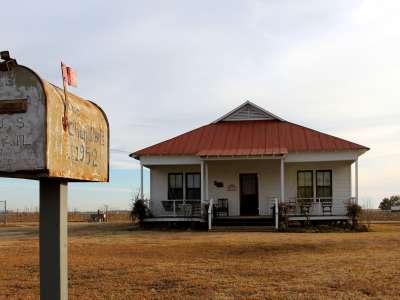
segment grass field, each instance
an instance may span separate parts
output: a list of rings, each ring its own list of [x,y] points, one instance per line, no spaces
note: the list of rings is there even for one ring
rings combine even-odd
[[[372,225],[373,232],[363,233],[246,233],[169,232],[133,230],[128,224],[111,224],[75,224],[70,227],[69,258],[70,287],[69,292],[71,299],[275,299],[391,299],[400,298],[398,283],[400,275],[400,225]],[[37,230],[34,226],[20,227],[0,228],[0,299],[38,299],[38,249]]]

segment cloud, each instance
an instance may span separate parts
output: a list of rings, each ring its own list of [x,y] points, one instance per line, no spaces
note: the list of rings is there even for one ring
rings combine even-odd
[[[132,189],[126,188],[108,187],[110,186],[97,187],[83,186],[72,186],[70,189],[73,191],[79,191],[96,192],[100,192],[119,193],[131,193],[132,191]]]
[[[398,121],[400,114],[398,80],[400,73],[400,4],[394,1],[340,1],[322,2],[318,0],[304,2],[288,1],[114,1],[111,7],[108,2],[90,1],[70,1],[68,5],[61,6],[51,1],[34,2],[30,1],[8,3],[7,12],[2,18],[4,24],[12,24],[2,31],[3,47],[9,48],[18,61],[31,67],[49,81],[60,84],[59,63],[62,59],[77,70],[79,87],[74,92],[99,104],[107,112],[111,129],[111,167],[136,172],[139,166],[137,161],[128,157],[129,153],[213,121],[247,99],[288,120],[370,146],[372,150],[361,158],[361,196],[375,199],[396,190],[393,179],[400,176],[395,166],[400,164],[398,156],[400,130]]]

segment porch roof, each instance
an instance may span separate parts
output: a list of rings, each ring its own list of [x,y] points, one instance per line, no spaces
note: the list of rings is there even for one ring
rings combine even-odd
[[[131,156],[135,158],[146,155],[183,155],[216,156],[282,155],[291,152],[341,151],[370,150],[367,147],[330,135],[289,122],[282,120],[275,119],[271,120],[261,120],[239,121],[234,122],[226,121],[221,121],[201,127],[165,141],[132,153]]]

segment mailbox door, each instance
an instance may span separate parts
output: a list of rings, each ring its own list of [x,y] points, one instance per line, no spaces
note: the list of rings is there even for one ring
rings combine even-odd
[[[67,178],[72,180],[83,181],[96,181],[101,182],[109,180],[109,130],[107,118],[103,112],[98,106],[71,93],[68,93],[66,104],[66,127],[63,126],[64,110],[64,92],[59,88],[49,83],[43,81],[45,91],[47,99],[47,129],[48,133],[47,152],[47,166],[49,173],[49,177]]]
[[[45,108],[45,96],[40,78],[32,71],[22,66],[17,65],[9,70],[0,70],[0,173],[9,173],[8,177],[16,176],[30,178],[30,174],[36,173],[45,169],[45,148],[46,140],[45,121],[46,117]]]

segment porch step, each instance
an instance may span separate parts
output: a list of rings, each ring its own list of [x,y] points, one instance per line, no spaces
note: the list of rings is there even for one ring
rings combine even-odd
[[[274,226],[215,226],[209,231],[214,232],[271,232],[275,231],[275,230]]]
[[[261,227],[266,226],[273,226],[275,221],[271,218],[234,218],[230,217],[228,218],[214,218],[213,221],[213,226],[233,226],[231,227],[238,226],[242,227],[251,226],[257,226]]]

